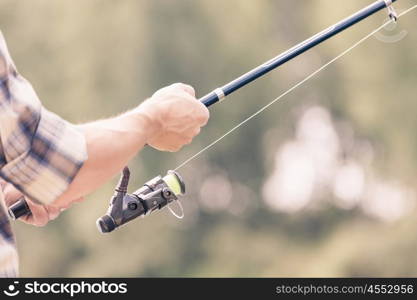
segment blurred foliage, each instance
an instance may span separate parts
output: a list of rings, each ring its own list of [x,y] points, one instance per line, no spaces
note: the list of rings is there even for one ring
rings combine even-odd
[[[417,223],[415,210],[393,222],[384,222],[368,216],[359,209],[344,210],[334,205],[329,195],[323,195],[324,204],[291,214],[271,210],[262,199],[262,186],[272,170],[274,154],[282,143],[293,136],[297,119],[302,109],[310,105],[320,105],[330,110],[333,120],[350,122],[356,136],[369,140],[375,148],[374,173],[400,181],[414,189],[417,158],[417,105],[416,98],[417,66],[415,21],[417,17],[414,12],[400,20],[400,28],[390,35],[406,30],[406,36],[397,43],[385,43],[373,38],[236,132],[181,170],[187,183],[188,192],[183,201],[186,217],[180,222],[164,210],[148,218],[137,220],[109,235],[99,235],[94,221],[105,212],[115,179],[43,229],[15,223],[21,260],[21,276],[417,276],[417,260],[413,259],[417,248]],[[347,1],[336,4],[332,0],[309,1],[170,0],[116,1],[94,0],[79,1],[59,0],[2,0],[0,4],[0,26],[20,72],[32,83],[46,107],[72,122],[78,123],[114,115],[135,106],[162,86],[175,82],[185,82],[194,86],[200,96],[254,67],[320,30],[369,4],[368,0]],[[387,16],[380,13],[300,57],[262,79],[243,89],[211,109],[211,121],[192,145],[175,154],[145,149],[130,164],[132,175],[131,190],[146,180],[175,166],[381,24]],[[228,190],[208,190],[209,196],[201,193],[205,179],[219,174],[229,182]],[[229,189],[231,200],[219,206],[207,205],[207,201],[221,198]],[[399,9],[409,8],[415,1],[405,0],[396,4]]]

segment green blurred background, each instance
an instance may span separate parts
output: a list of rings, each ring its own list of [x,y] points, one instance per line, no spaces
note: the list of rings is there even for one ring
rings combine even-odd
[[[109,235],[99,235],[94,221],[105,212],[117,177],[42,229],[19,223],[14,225],[18,241],[22,276],[372,276],[417,276],[417,215],[415,207],[417,151],[417,95],[416,13],[411,13],[400,20],[398,26],[385,29],[300,88],[180,170],[187,183],[187,195],[182,199],[186,218],[178,220],[165,210],[146,218],[137,220]],[[46,107],[72,122],[79,123],[114,115],[137,105],[159,88],[174,82],[184,82],[193,85],[200,96],[238,76],[324,28],[369,4],[371,0],[342,1],[238,0],[123,0],[119,1],[87,0],[83,1],[1,0],[0,5],[0,25],[19,70],[34,86]],[[148,179],[174,167],[374,29],[386,20],[386,12],[381,12],[231,96],[228,100],[211,108],[211,120],[193,144],[174,154],[145,149],[130,164],[132,173],[131,192]],[[416,3],[412,0],[401,0],[396,6],[400,12]]]

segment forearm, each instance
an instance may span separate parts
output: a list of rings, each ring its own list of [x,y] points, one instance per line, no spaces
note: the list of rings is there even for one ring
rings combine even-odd
[[[154,126],[144,114],[129,112],[117,117],[86,124],[79,125],[79,129],[84,133],[87,145],[88,158],[68,188],[53,204],[60,207],[67,207],[74,199],[78,199],[85,196],[95,190],[110,179],[121,170],[136,153],[142,149],[147,142],[148,137],[155,131]]]
[[[206,107],[196,99],[193,88],[183,84],[174,84],[157,91],[154,95],[133,110],[118,117],[82,125],[79,127],[86,137],[88,157],[68,188],[53,204],[61,208],[66,208],[71,203],[85,196],[95,190],[119,172],[135,154],[147,144],[161,151],[177,151],[184,145],[191,142],[192,138],[198,134],[201,127],[205,125],[209,117],[209,113]]]

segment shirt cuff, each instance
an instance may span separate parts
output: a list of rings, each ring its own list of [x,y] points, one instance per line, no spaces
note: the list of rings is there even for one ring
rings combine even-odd
[[[84,134],[71,124],[43,108],[37,129],[32,139],[30,149],[25,153],[4,165],[0,172],[1,176],[30,198],[43,204],[49,204],[59,197],[68,187],[87,158],[87,148]]]

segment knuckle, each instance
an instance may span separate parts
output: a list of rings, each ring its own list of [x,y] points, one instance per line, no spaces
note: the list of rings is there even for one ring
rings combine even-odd
[[[182,94],[185,93],[194,97],[195,95],[195,89],[190,85],[182,83],[174,83],[172,86],[177,90],[179,90]]]
[[[195,95],[195,89],[190,85],[184,85],[184,87],[189,94],[194,97]]]
[[[181,87],[182,83],[178,82],[176,83],[174,83],[170,86],[176,88]]]
[[[185,144],[190,144],[192,142],[193,138],[194,137],[187,137],[185,140]]]
[[[200,133],[201,129],[199,126],[197,127],[195,127],[191,132],[191,138],[196,136]]]
[[[208,110],[206,109],[204,110],[202,110],[198,116],[198,120],[201,125],[205,125],[208,121],[209,119],[209,115],[210,117]]]
[[[174,145],[176,146],[172,147],[172,151],[170,152],[175,152],[179,151],[182,147],[182,145]]]
[[[186,88],[186,85],[182,83],[178,82],[180,83],[175,83],[171,85],[174,89],[180,89],[182,90]]]
[[[180,148],[184,145],[191,143],[193,136],[192,138],[192,133],[190,132],[186,133],[183,134],[183,135],[178,138],[178,140],[179,148]]]
[[[180,150],[182,146],[183,145],[182,140],[181,141],[178,137],[177,140],[173,143],[172,143],[166,147],[166,151],[171,152],[176,152]]]

